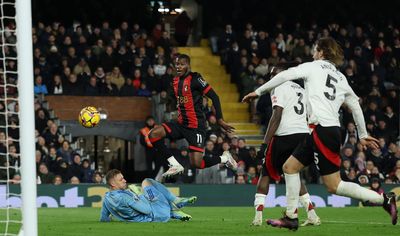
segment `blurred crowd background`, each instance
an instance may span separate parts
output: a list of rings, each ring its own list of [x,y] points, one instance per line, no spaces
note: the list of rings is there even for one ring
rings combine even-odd
[[[369,134],[379,139],[380,149],[372,151],[363,149],[359,143],[355,125],[347,108],[343,107],[340,112],[342,127],[342,162],[341,175],[344,180],[367,185],[374,183],[400,184],[399,108],[400,64],[400,24],[394,7],[385,8],[385,14],[366,4],[350,4],[345,11],[343,5],[329,4],[307,10],[314,13],[305,18],[306,12],[298,12],[295,3],[290,8],[277,1],[206,1],[200,4],[202,14],[195,18],[185,11],[179,12],[173,17],[160,13],[158,3],[144,1],[130,2],[90,1],[83,3],[76,1],[63,2],[56,6],[48,1],[33,1],[34,13],[33,38],[36,141],[36,156],[38,183],[45,184],[78,183],[103,183],[104,170],[119,167],[117,162],[112,161],[103,169],[96,169],[91,156],[81,152],[76,144],[77,140],[68,135],[45,101],[47,95],[122,96],[142,96],[151,99],[156,112],[143,121],[143,128],[151,128],[155,125],[176,118],[175,99],[170,94],[170,84],[175,72],[173,62],[178,52],[178,46],[195,46],[198,38],[207,38],[212,53],[219,56],[221,63],[242,96],[252,91],[270,79],[269,74],[272,67],[279,62],[290,61],[311,62],[314,43],[320,37],[334,37],[344,49],[345,62],[340,69],[346,76],[350,85],[360,98]],[[212,108],[205,97],[203,104],[208,123],[205,155],[221,155],[223,151],[230,150],[239,163],[238,171],[234,172],[221,165],[202,170],[191,169],[186,143],[172,141],[168,144],[174,155],[186,168],[184,174],[165,181],[179,183],[256,184],[263,163],[257,156],[258,146],[248,146],[245,139],[233,134],[227,135],[219,129]],[[16,100],[8,99],[0,103],[0,126],[9,125],[0,130],[0,165],[15,168],[0,169],[0,179],[11,178],[13,183],[18,183],[20,162],[18,141],[19,135],[18,104]],[[0,95],[17,96],[16,82],[20,79],[16,76],[15,47],[5,45],[0,53],[2,58],[12,58],[0,65]],[[142,145],[146,169],[139,178],[149,177],[157,178],[169,167],[153,149],[147,147],[142,133],[138,130],[136,145]],[[272,110],[269,94],[262,96],[250,106],[251,120],[261,125],[260,133],[265,132]],[[306,183],[321,183],[314,165],[302,172]],[[15,43],[15,24],[11,22],[5,26],[5,38],[1,43]],[[370,13],[375,16],[365,20]],[[333,11],[336,16],[329,16]]]

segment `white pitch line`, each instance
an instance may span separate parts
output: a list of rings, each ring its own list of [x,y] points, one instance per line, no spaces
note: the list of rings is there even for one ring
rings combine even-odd
[[[357,224],[376,225],[393,225],[390,223],[376,222],[372,222],[354,221],[349,221],[331,220],[324,220],[322,219],[321,221],[322,225],[325,223],[345,224]],[[224,218],[226,219],[199,219],[198,222],[204,222],[213,221],[213,222],[217,221],[224,222],[242,222],[242,220],[238,219],[228,219]],[[300,223],[302,223],[301,218],[299,222]]]
[[[344,221],[328,220],[321,220],[321,222],[322,224],[326,222],[327,223],[331,223],[348,224],[359,224],[376,225],[393,225],[389,223],[377,222],[368,222],[352,221]]]

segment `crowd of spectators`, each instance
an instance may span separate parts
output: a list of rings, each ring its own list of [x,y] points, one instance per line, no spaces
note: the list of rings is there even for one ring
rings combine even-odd
[[[269,71],[272,66],[281,61],[311,62],[313,44],[318,37],[331,36],[337,39],[343,46],[346,61],[341,69],[348,79],[349,83],[359,96],[363,107],[368,130],[372,136],[379,138],[381,149],[375,151],[365,150],[358,144],[356,128],[346,107],[341,110],[343,129],[343,141],[341,174],[343,179],[364,184],[377,180],[387,183],[400,183],[400,148],[397,141],[399,126],[399,104],[398,88],[400,84],[400,33],[396,26],[390,24],[384,29],[378,30],[371,26],[343,26],[333,23],[326,26],[314,24],[307,27],[298,22],[290,33],[281,22],[277,22],[274,28],[268,30],[256,29],[249,22],[244,29],[234,29],[229,25],[211,40],[213,51],[221,56],[221,61],[231,76],[231,81],[237,85],[242,96],[269,80]],[[105,21],[99,26],[75,24],[69,28],[57,22],[47,25],[40,22],[33,27],[35,94],[39,96],[50,94],[100,96],[150,96],[162,110],[154,114],[156,118],[153,124],[145,124],[150,128],[154,123],[174,119],[175,115],[174,99],[167,95],[174,72],[173,59],[178,53],[174,41],[159,23],[150,30],[142,29],[139,24],[124,22],[113,28]],[[256,184],[263,162],[257,158],[257,149],[246,145],[246,140],[238,136],[225,134],[219,129],[213,110],[205,98],[203,103],[208,123],[205,155],[221,155],[223,151],[230,150],[240,164],[236,173],[222,165],[202,170],[190,168],[187,146],[173,141],[169,145],[176,158],[185,166],[185,173],[168,181],[180,183],[223,183]],[[36,156],[38,179],[39,183],[102,183],[102,174],[93,170],[90,159],[82,159],[81,155],[73,149],[38,99],[35,104],[37,140]],[[0,132],[0,152],[6,153],[8,144],[9,162],[3,164],[19,167],[18,144],[11,139],[18,139],[18,120],[10,116],[8,132]],[[146,177],[158,177],[161,168],[167,169],[166,160],[160,160],[156,153],[149,151],[144,136],[140,143],[146,150],[147,172]],[[255,104],[258,121],[265,126],[272,110],[269,95],[264,95]],[[304,175],[306,182],[319,183],[319,178],[315,169],[312,165]],[[18,103],[8,102],[0,105],[0,110],[18,111]],[[18,79],[12,74],[1,73],[1,83],[6,75],[8,83],[13,84]],[[6,57],[16,57],[14,50],[4,46]],[[9,71],[15,70],[16,64],[11,60],[4,66]],[[16,94],[13,87],[8,87],[8,95]],[[13,173],[14,181],[18,182],[18,173]]]
[[[127,22],[122,22],[119,27],[111,28],[108,22],[104,21],[99,28],[88,25],[74,25],[68,28],[57,22],[47,26],[40,22],[33,29],[34,66],[35,88],[35,94],[50,94],[100,96],[142,96],[149,97],[153,94],[167,90],[171,76],[171,60],[177,52],[172,45],[168,31],[163,30],[161,24],[156,24],[150,33],[140,27],[138,23],[129,26]]]
[[[349,24],[343,26],[333,22],[327,25],[320,25],[313,23],[308,26],[298,22],[293,26],[286,26],[279,20],[272,29],[255,29],[251,23],[247,23],[244,29],[234,29],[229,24],[219,33],[212,35],[210,40],[212,51],[221,55],[221,62],[231,76],[231,82],[236,84],[242,96],[252,91],[270,79],[269,74],[270,69],[279,62],[291,61],[304,62],[312,61],[312,53],[315,41],[321,37],[333,37],[340,43],[344,50],[345,61],[340,69],[347,78],[350,85],[359,97],[364,113],[369,134],[379,139],[381,149],[372,151],[363,149],[358,142],[357,132],[350,113],[347,108],[342,108],[340,112],[343,136],[342,161],[341,176],[345,180],[368,184],[374,179],[387,183],[400,183],[399,117],[400,59],[400,34],[399,27],[390,23],[384,28],[375,28],[373,24],[355,25]],[[253,115],[258,118],[259,123],[265,127],[271,115],[271,102],[268,94],[262,96],[253,104],[256,108]],[[318,182],[315,168],[311,167],[305,176],[308,181]]]

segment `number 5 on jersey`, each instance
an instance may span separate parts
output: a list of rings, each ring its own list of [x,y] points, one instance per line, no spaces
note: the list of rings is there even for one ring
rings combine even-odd
[[[335,100],[336,96],[336,89],[335,84],[337,84],[338,80],[333,77],[332,76],[328,74],[326,81],[326,87],[333,89],[332,94],[327,93],[329,92],[324,92],[325,97],[330,100],[332,101]]]

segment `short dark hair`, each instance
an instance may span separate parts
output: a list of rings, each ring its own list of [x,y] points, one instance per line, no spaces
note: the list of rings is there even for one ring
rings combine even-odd
[[[105,177],[106,181],[106,183],[110,186],[111,186],[110,181],[114,179],[116,175],[121,174],[121,171],[120,171],[116,169],[112,169],[108,171]]]
[[[186,54],[179,54],[177,57],[178,61],[180,59],[185,59],[188,63],[189,65],[190,63],[190,57]]]

